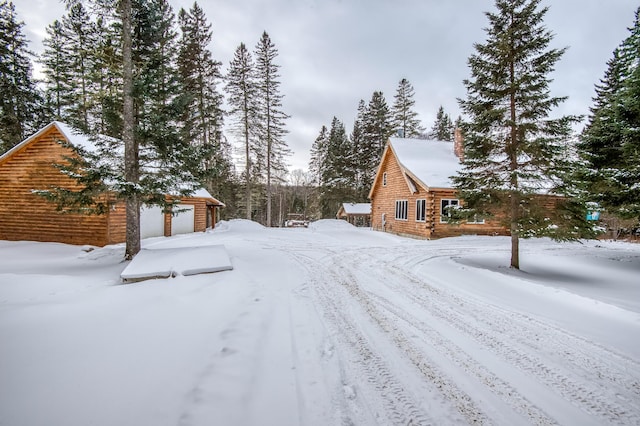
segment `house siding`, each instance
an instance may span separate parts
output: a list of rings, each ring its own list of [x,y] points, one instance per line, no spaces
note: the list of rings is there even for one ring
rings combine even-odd
[[[0,165],[0,239],[11,240],[50,241],[74,244],[104,245],[108,242],[107,231],[107,215],[64,214],[56,211],[56,205],[33,193],[31,189],[47,189],[53,186],[76,187],[75,181],[63,175],[53,165],[62,161],[63,156],[69,156],[72,151],[59,145],[57,141],[65,138],[53,127],[41,135],[34,141],[4,160]]]

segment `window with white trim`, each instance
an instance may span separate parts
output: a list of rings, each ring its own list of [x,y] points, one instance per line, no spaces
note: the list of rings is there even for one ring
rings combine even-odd
[[[449,222],[451,215],[451,209],[456,209],[459,205],[459,199],[441,199],[441,205],[440,222],[443,223]]]
[[[425,222],[426,220],[426,199],[419,199],[417,200],[416,201],[416,221],[421,222]]]
[[[397,200],[396,202],[395,215],[395,219],[400,220],[407,220],[408,208],[408,201],[406,200]]]
[[[387,185],[387,174],[385,171],[382,176],[382,185],[385,186]]]

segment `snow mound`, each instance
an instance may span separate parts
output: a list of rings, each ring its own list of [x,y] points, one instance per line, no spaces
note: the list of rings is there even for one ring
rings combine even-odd
[[[344,220],[334,219],[320,219],[322,220],[315,221],[309,224],[309,228],[315,231],[334,230],[352,230],[357,228]]]
[[[213,231],[214,232],[223,232],[230,231],[243,232],[263,230],[266,229],[264,226],[256,222],[244,219],[233,219],[228,221],[221,221],[217,223]]]
[[[153,249],[142,249],[121,273],[121,279],[125,282],[130,282],[153,278],[166,278],[180,274],[184,276],[206,273],[210,273],[233,269],[224,245],[210,245],[208,246]]]

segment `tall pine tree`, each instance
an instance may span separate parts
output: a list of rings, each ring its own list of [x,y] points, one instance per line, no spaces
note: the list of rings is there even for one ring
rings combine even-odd
[[[264,168],[266,183],[266,226],[272,226],[271,209],[272,187],[273,181],[281,181],[278,177],[283,176],[286,171],[285,158],[291,153],[284,139],[287,132],[284,121],[289,117],[282,111],[282,102],[283,96],[280,92],[280,83],[279,66],[274,62],[279,53],[267,33],[264,31],[255,49],[255,56],[256,60],[255,75],[257,87],[256,95],[258,124],[258,138],[264,157]]]
[[[4,0],[0,0],[0,94],[0,153],[4,153],[39,128],[44,123],[43,98],[32,76],[32,53],[28,48],[28,42],[23,32],[24,23],[18,20],[14,4]]]
[[[91,128],[91,119],[90,115],[92,99],[91,93],[95,91],[93,84],[92,75],[94,52],[97,42],[97,36],[95,26],[90,15],[81,3],[75,3],[70,8],[67,14],[62,19],[62,29],[65,39],[65,46],[68,54],[67,59],[72,83],[68,86],[69,94],[74,101],[68,106],[65,121],[85,132],[89,132]]]
[[[369,160],[366,155],[364,132],[364,122],[367,111],[367,107],[363,99],[359,103],[357,113],[352,132],[350,137],[352,153],[351,153],[354,172],[355,185],[357,197],[354,201],[361,202],[365,202],[371,185],[370,176]]]
[[[344,125],[341,121],[334,117],[332,121],[326,142],[326,149],[321,174],[321,183],[322,181],[320,200],[321,211],[322,217],[327,218],[334,217],[338,209],[342,202],[354,201],[355,193],[355,180],[351,142],[348,139]]]
[[[358,163],[361,171],[360,178],[361,185],[368,188],[371,185],[385,146],[389,138],[393,135],[392,116],[382,92],[375,91],[365,110],[362,111],[362,143],[358,148]]]
[[[252,189],[255,179],[256,169],[259,163],[259,153],[256,140],[258,127],[256,97],[257,87],[254,75],[254,64],[251,53],[247,49],[244,43],[241,43],[236,50],[233,59],[230,63],[226,76],[226,83],[225,90],[228,96],[229,109],[228,113],[231,119],[231,130],[241,141],[244,158],[244,168],[243,175],[245,218],[251,221],[253,212]]]
[[[467,91],[467,98],[459,101],[469,120],[463,127],[465,139],[464,168],[454,180],[466,205],[466,215],[504,215],[511,234],[511,267],[519,268],[519,239],[534,236],[548,236],[568,239],[581,237],[586,225],[583,208],[574,201],[567,176],[574,166],[567,142],[571,132],[571,125],[577,121],[577,117],[567,116],[556,119],[548,118],[552,111],[564,98],[552,97],[549,90],[550,74],[566,49],[549,49],[553,35],[543,26],[543,19],[548,9],[539,7],[541,0],[496,0],[497,11],[486,13],[489,23],[486,42],[474,44],[475,52],[469,59],[471,78],[464,81]],[[547,210],[542,192],[566,195],[568,198],[558,199],[554,211]]]
[[[318,135],[312,145],[310,156],[309,171],[316,186],[321,186],[323,183],[322,177],[324,173],[324,169],[327,164],[327,155],[329,132],[326,126],[323,125]]]
[[[392,115],[392,127],[398,136],[406,138],[419,138],[424,131],[418,118],[418,114],[413,109],[415,102],[414,98],[415,90],[409,81],[405,78],[400,80],[394,99],[394,103],[391,111]]]
[[[222,78],[220,70],[221,63],[213,59],[209,46],[212,39],[211,24],[208,23],[203,11],[195,2],[189,11],[181,9],[178,16],[182,35],[179,45],[178,66],[183,90],[187,94],[183,120],[183,136],[199,149],[207,151],[204,167],[207,172],[206,186],[208,190],[224,199],[229,199],[231,193],[226,183],[232,180],[232,163],[230,157],[230,147],[222,132],[223,120],[223,97],[217,88]]]
[[[48,107],[52,114],[54,119],[65,122],[70,121],[68,119],[69,109],[74,105],[73,86],[74,79],[68,58],[70,54],[65,30],[59,20],[56,20],[46,28],[46,32],[47,36],[43,39],[43,44],[45,48],[39,60],[43,67],[45,92],[45,96]]]

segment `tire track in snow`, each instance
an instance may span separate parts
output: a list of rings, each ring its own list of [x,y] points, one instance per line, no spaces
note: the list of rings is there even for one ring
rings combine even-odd
[[[555,390],[566,399],[586,412],[612,424],[640,424],[640,417],[633,401],[638,401],[638,379],[628,372],[639,372],[638,364],[631,359],[538,320],[453,294],[443,292],[417,277],[376,256],[375,261],[383,264],[372,265],[370,256],[354,254],[357,259],[354,265],[382,268],[387,272],[403,278],[413,285],[397,285],[403,280],[386,280],[384,284],[396,292],[404,295],[453,327],[477,341],[508,362]],[[558,368],[533,355],[531,350],[523,350],[510,343],[530,344],[535,338],[539,343],[539,347],[551,345],[566,355],[562,368]],[[575,359],[586,361],[586,366],[580,369],[578,376],[588,374],[597,382],[605,380],[616,387],[616,395],[628,401],[629,408],[616,403],[614,398],[593,386],[582,383],[582,379],[566,373],[567,369],[576,369]],[[416,292],[416,285],[428,294]],[[460,314],[456,306],[465,312]],[[622,365],[615,369],[617,361]],[[601,361],[609,359],[614,362]]]
[[[431,328],[432,332],[428,333],[426,341],[440,353],[451,359],[468,373],[478,378],[480,382],[487,386],[488,390],[513,409],[517,413],[527,419],[529,424],[547,425],[558,424],[554,420],[518,392],[515,388],[493,374],[467,354],[450,340]],[[411,328],[415,328],[414,322],[419,322],[414,318],[407,322],[407,316],[403,314],[388,301],[381,303],[379,297],[354,284],[357,280],[349,269],[342,265],[342,260],[346,257],[341,255],[340,259],[333,259],[333,266],[339,268],[341,274],[351,277],[347,282],[348,290],[361,304],[367,306],[367,311],[392,338],[398,347],[403,350],[412,363],[429,379],[440,386],[440,382],[435,378],[433,362],[426,360],[426,355],[407,338],[406,334],[395,326],[396,322],[387,317],[382,310],[389,312],[395,317],[404,320]],[[368,262],[357,254],[350,254],[350,268],[361,269],[366,269],[365,275],[372,279],[371,268],[362,268]],[[464,416],[472,423],[478,422],[476,418]],[[388,274],[384,273],[384,285],[387,281]],[[471,399],[465,394],[469,401],[473,403]]]
[[[457,410],[469,424],[481,424],[492,423],[488,417],[466,393],[434,366],[435,364],[411,344],[401,331],[394,327],[382,313],[360,289],[355,278],[350,271],[334,259],[329,268],[308,257],[298,254],[294,254],[309,270],[312,275],[326,277],[321,280],[315,279],[316,287],[322,287],[323,291],[317,293],[325,308],[329,319],[339,328],[340,334],[345,336],[350,344],[358,350],[369,381],[387,402],[386,406],[390,411],[393,424],[411,425],[416,424],[437,424],[420,412],[403,389],[402,385],[394,378],[383,359],[373,351],[367,341],[346,316],[346,306],[339,306],[335,292],[336,284],[342,287],[365,311],[383,332],[391,339],[395,346],[408,355],[410,361],[437,389]]]

